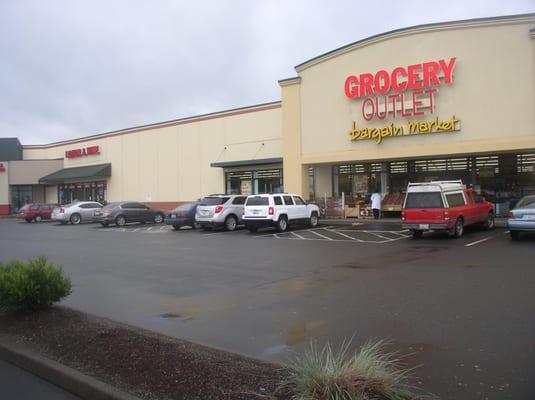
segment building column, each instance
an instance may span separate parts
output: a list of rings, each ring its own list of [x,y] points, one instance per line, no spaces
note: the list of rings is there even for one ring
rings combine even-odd
[[[332,165],[327,164],[325,165],[320,165],[315,167],[315,193],[316,197],[333,197],[333,172]]]

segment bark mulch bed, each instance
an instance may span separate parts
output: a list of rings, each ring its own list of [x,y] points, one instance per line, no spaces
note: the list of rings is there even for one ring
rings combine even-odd
[[[47,357],[144,399],[185,399],[220,400],[289,399],[290,394],[277,389],[288,373],[280,366],[211,348],[89,315],[62,307],[54,307],[38,313],[26,314],[0,311],[0,333],[16,338],[17,342]]]

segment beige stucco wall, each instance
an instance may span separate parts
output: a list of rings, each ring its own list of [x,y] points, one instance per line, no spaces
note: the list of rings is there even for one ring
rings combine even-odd
[[[298,71],[301,78],[300,91],[301,139],[300,157],[303,164],[420,157],[426,156],[527,149],[535,149],[535,40],[530,37],[529,30],[535,27],[535,16],[516,20],[458,24],[429,28],[419,28],[384,36],[353,47],[324,61]],[[461,119],[461,128],[459,132],[392,138],[386,138],[379,146],[371,140],[351,142],[348,133],[355,119],[359,127],[379,127],[393,123],[404,124],[408,118],[388,118],[377,123],[364,121],[361,115],[362,100],[347,99],[343,90],[346,76],[369,72],[374,73],[381,69],[389,71],[398,66],[404,66],[457,56],[453,85],[441,86],[436,97],[436,111],[434,115],[421,117],[426,121],[435,116],[445,120],[454,115]],[[295,113],[296,100],[287,103],[283,94],[283,113]]]
[[[263,109],[236,113],[202,120],[186,121],[175,124],[165,124],[147,129],[78,142],[40,148],[24,147],[24,159],[40,159],[63,158],[66,151],[96,145],[100,146],[100,154],[64,160],[65,168],[106,163],[112,163],[112,177],[108,180],[107,201],[130,200],[157,202],[184,201],[192,200],[210,193],[220,193],[225,191],[224,174],[222,168],[214,168],[209,165],[215,162],[273,158],[282,156],[281,109],[277,104]]]
[[[31,185],[38,184],[41,177],[50,174],[63,168],[63,160],[24,160],[20,161],[10,161],[9,180],[10,185]]]

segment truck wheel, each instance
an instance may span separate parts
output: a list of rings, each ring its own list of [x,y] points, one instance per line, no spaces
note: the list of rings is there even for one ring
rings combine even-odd
[[[495,213],[489,212],[487,216],[487,218],[484,224],[485,229],[487,230],[491,230],[495,228],[495,219],[494,214]]]
[[[277,231],[280,232],[284,232],[287,230],[288,226],[288,224],[287,217],[283,215],[284,216],[280,216],[277,222],[276,227]]]
[[[453,229],[453,237],[455,238],[459,238],[463,236],[464,232],[464,222],[462,218],[458,218],[455,223],[455,225]]]
[[[80,224],[81,220],[81,218],[80,214],[76,213],[70,217],[70,220],[71,224],[76,225]]]
[[[41,222],[42,220],[42,216],[38,215],[37,216],[36,215],[34,219],[35,221],[36,222]]]
[[[237,224],[237,220],[235,216],[231,215],[230,215],[225,219],[224,226],[225,230],[228,231],[234,231],[236,228]]]
[[[313,212],[310,217],[309,221],[309,225],[311,228],[315,228],[318,224],[318,216],[316,212]]]
[[[418,239],[422,238],[423,234],[423,231],[421,230],[413,230],[412,233],[413,239]]]
[[[510,235],[512,240],[515,241],[517,241],[519,238],[520,232],[518,231],[510,231]]]

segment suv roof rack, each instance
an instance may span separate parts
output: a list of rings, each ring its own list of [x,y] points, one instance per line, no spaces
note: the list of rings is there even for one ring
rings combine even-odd
[[[455,190],[464,189],[467,187],[463,184],[461,179],[457,180],[436,181],[408,183],[408,188],[415,187],[423,187],[432,185],[433,186],[439,186],[443,190]]]

